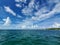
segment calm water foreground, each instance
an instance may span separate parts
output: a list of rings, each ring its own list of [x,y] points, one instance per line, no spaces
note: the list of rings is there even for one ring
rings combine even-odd
[[[60,45],[60,31],[54,30],[56,31],[50,30],[49,31],[47,30],[43,31],[45,30],[12,30],[8,31],[8,30],[3,31],[5,30],[0,30],[0,45]]]

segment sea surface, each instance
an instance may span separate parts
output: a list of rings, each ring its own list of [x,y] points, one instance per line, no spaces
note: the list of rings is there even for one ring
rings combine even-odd
[[[60,30],[0,30],[0,45],[60,45]]]

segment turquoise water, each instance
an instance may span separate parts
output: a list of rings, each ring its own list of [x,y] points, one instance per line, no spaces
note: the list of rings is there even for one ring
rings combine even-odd
[[[5,30],[0,30],[0,45],[60,45],[60,31],[56,31],[55,29],[55,31],[51,30],[48,31],[48,30],[43,31],[45,30],[12,30],[8,31],[8,30],[3,31]]]

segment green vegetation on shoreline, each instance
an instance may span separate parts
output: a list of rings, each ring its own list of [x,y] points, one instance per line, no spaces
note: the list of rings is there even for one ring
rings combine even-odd
[[[45,30],[60,30],[60,28],[48,28]]]

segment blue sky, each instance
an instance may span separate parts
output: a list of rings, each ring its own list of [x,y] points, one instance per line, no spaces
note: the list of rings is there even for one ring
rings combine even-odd
[[[56,28],[60,27],[60,0],[52,0],[54,1],[50,0],[0,0],[0,26],[1,24],[0,29],[35,29],[45,28],[49,28],[54,27],[52,28],[56,27]],[[5,28],[3,28],[3,27],[4,27]],[[13,28],[14,27],[16,28]]]

